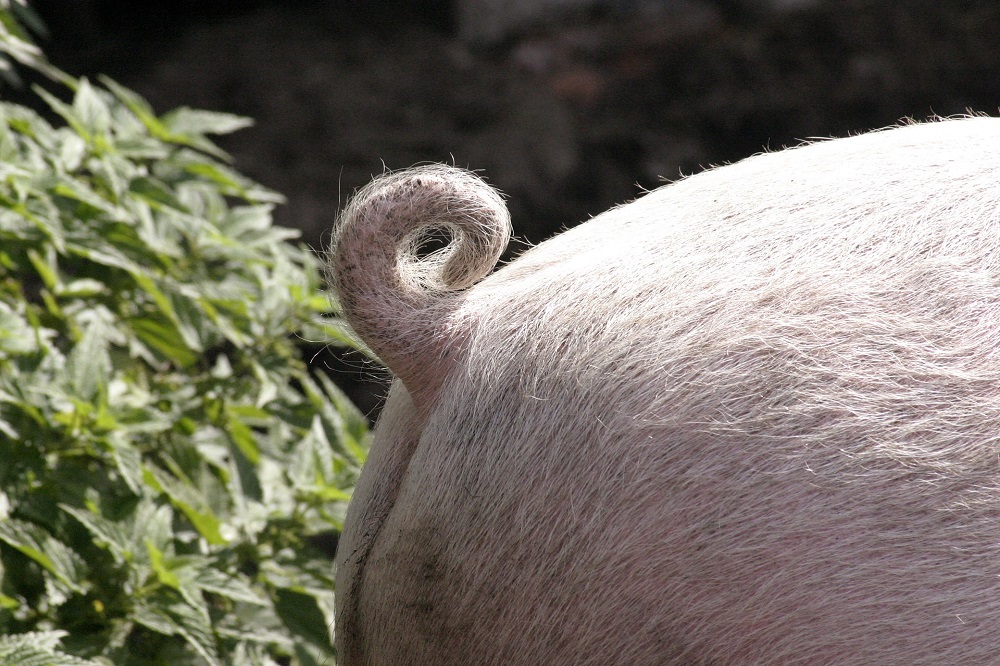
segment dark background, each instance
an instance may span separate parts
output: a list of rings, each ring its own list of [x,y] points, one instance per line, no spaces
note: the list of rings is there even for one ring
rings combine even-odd
[[[277,222],[302,229],[305,241],[318,249],[346,197],[375,174],[425,161],[445,161],[479,170],[507,195],[517,234],[535,243],[666,180],[814,136],[837,136],[892,124],[901,119],[976,112],[997,115],[1000,104],[1000,0],[815,0],[793,10],[777,9],[760,0],[613,1],[522,26],[487,44],[460,38],[458,2],[217,0],[34,0],[32,4],[50,27],[50,36],[38,41],[55,64],[75,75],[106,74],[143,94],[160,113],[181,105],[253,116],[258,124],[220,142],[233,154],[238,169],[288,196],[288,203],[276,211]]]

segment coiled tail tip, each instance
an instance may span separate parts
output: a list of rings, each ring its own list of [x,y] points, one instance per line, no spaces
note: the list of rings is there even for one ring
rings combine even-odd
[[[419,393],[421,386],[432,384],[444,369],[436,366],[448,346],[455,343],[455,327],[446,325],[448,317],[457,304],[456,293],[470,287],[493,270],[511,236],[510,217],[501,195],[472,172],[444,165],[427,165],[381,176],[358,191],[343,211],[335,226],[328,261],[329,280],[338,295],[344,316],[357,333],[404,383],[412,394]]]

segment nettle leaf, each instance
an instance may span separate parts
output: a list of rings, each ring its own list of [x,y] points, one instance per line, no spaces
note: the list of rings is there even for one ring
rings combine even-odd
[[[177,631],[188,643],[198,653],[212,666],[221,666],[214,633],[207,613],[201,611],[187,604],[181,603],[169,605],[168,611],[175,621]]]
[[[239,577],[225,574],[217,569],[205,566],[196,569],[194,582],[199,588],[233,600],[261,606],[268,606],[272,603],[263,593],[253,587],[245,580]]]
[[[302,666],[328,666],[335,661],[334,653],[326,647],[311,643],[302,642],[295,645],[294,650],[294,655],[296,662]]]
[[[70,388],[76,396],[88,401],[93,401],[99,393],[105,390],[112,372],[112,364],[109,351],[110,339],[112,331],[102,320],[94,318],[85,329],[82,337],[67,357],[67,374]]]
[[[205,614],[209,613],[204,593],[210,593],[233,600],[256,605],[268,606],[272,603],[267,596],[251,587],[247,582],[238,577],[226,574],[216,569],[217,563],[204,556],[185,556],[165,557],[151,548],[150,552],[152,565],[159,581],[163,584],[179,592],[189,606]]]
[[[34,193],[26,201],[9,202],[11,211],[32,224],[52,245],[52,249],[60,253],[65,252],[65,240],[66,232],[56,207],[47,192],[41,195]],[[34,240],[34,235],[24,237],[28,240]]]
[[[217,628],[219,635],[223,637],[237,639],[243,642],[259,644],[272,644],[288,649],[292,648],[297,639],[287,631],[275,610],[273,604],[263,605],[238,604],[231,615],[218,623]]]
[[[323,390],[323,399],[319,404],[319,415],[322,419],[324,427],[330,430],[330,441],[338,443],[342,452],[350,456],[360,465],[366,458],[368,446],[368,427],[366,417],[349,399],[344,392],[325,375],[319,374],[317,379]]]
[[[58,169],[64,172],[71,172],[80,168],[87,154],[87,143],[78,135],[69,131],[57,132],[59,140],[57,151],[50,155]]]
[[[0,101],[0,377],[0,469],[5,479],[0,501],[0,664],[88,664],[69,653],[86,655],[105,663],[332,665],[333,563],[302,540],[303,535],[337,530],[367,447],[367,421],[322,373],[312,376],[297,342],[305,339],[363,349],[336,316],[336,309],[319,285],[319,260],[309,250],[290,244],[298,232],[274,226],[272,206],[284,198],[238,173],[208,137],[249,126],[248,118],[183,108],[160,116],[138,94],[103,77],[97,83],[74,79],[50,67],[27,40],[15,46],[0,33],[0,52],[16,53],[67,86],[54,92],[37,91],[59,119],[55,124],[19,105]],[[8,5],[0,0],[0,28],[16,25]]]
[[[69,254],[84,258],[98,265],[120,269],[135,275],[142,275],[142,268],[133,261],[118,248],[107,243],[96,237],[76,239],[83,242],[67,242],[65,249]]]
[[[85,206],[75,209],[76,215],[87,218],[93,217],[100,213],[106,215],[111,219],[127,221],[127,215],[113,204],[94,192],[89,185],[74,178],[59,177],[49,184],[49,192],[54,195],[77,202]]]
[[[55,262],[55,253],[54,248],[49,247],[44,257],[33,248],[28,249],[26,254],[33,267],[47,288],[51,290],[55,290],[59,288],[61,284]]]
[[[150,540],[146,540],[146,546],[150,564],[152,569],[160,583],[175,590],[180,590],[181,586],[181,582],[177,575],[165,562],[163,551],[158,548]]]
[[[219,336],[215,332],[211,319],[196,294],[194,298],[178,291],[170,291],[166,294],[170,304],[170,309],[179,331],[186,345],[194,351],[201,351],[214,344]]]
[[[7,437],[13,441],[19,441],[22,437],[20,431],[12,421],[5,418],[4,413],[6,411],[3,405],[0,405],[0,433]],[[4,401],[2,394],[0,394],[0,401]]]
[[[246,178],[235,171],[223,165],[202,161],[199,155],[183,166],[187,173],[203,178],[210,182],[221,193],[228,196],[237,196],[253,202],[279,204],[285,203],[285,196],[263,187]]]
[[[168,596],[141,601],[135,604],[130,617],[136,622],[155,632],[166,635],[176,635],[182,637],[210,666],[222,666],[215,637],[207,615],[181,601],[170,601]]]
[[[203,348],[199,339],[197,327],[192,324],[190,310],[186,312],[184,320],[179,316],[177,310],[177,305],[188,309],[192,308],[191,304],[182,297],[176,294],[168,294],[163,291],[154,278],[138,267],[133,267],[129,272],[136,283],[158,308],[160,314],[168,318],[180,335],[184,345],[192,351],[201,351]]]
[[[131,545],[126,530],[120,525],[106,519],[102,516],[76,507],[60,504],[59,508],[73,517],[83,525],[94,537],[95,543],[108,549],[118,564],[123,564],[132,559]]]
[[[65,299],[76,299],[107,295],[109,290],[106,284],[98,280],[87,278],[83,278],[64,284],[57,284],[53,290],[56,296]]]
[[[164,115],[161,120],[166,128],[175,136],[189,136],[209,134],[223,135],[254,125],[252,119],[232,114],[212,111],[196,110],[185,107],[181,107]]]
[[[64,631],[41,631],[9,636],[0,636],[0,655],[8,655],[16,649],[26,647],[34,647],[41,651],[48,652],[54,651],[60,645],[61,639],[68,634]]]
[[[174,209],[184,213],[189,213],[187,209],[167,186],[153,178],[147,177],[140,177],[132,180],[129,185],[129,191],[144,200],[155,209],[160,209],[164,207]]]
[[[144,471],[141,453],[129,440],[123,433],[112,433],[104,440],[110,449],[112,459],[117,470],[133,494],[141,497],[143,490],[143,479]]]
[[[12,518],[0,519],[0,540],[19,551],[38,564],[75,592],[86,593],[85,566],[84,560],[66,545],[56,539],[39,526]]]
[[[137,240],[145,246],[147,250],[153,251],[161,261],[168,259],[175,259],[183,257],[185,253],[180,244],[180,235],[174,227],[164,223],[161,212],[154,213],[152,208],[147,201],[136,199],[129,199],[127,203],[129,209],[135,217]]]
[[[109,134],[111,126],[111,112],[102,95],[85,79],[81,79],[72,103],[72,107],[81,124],[91,136]]]
[[[172,636],[177,634],[175,622],[165,611],[145,600],[138,600],[133,607],[129,615],[129,619],[149,629],[154,632],[168,636]]]
[[[34,328],[8,304],[0,301],[0,359],[6,354],[17,355],[32,353],[38,349],[38,343]]]
[[[159,120],[150,105],[138,94],[126,87],[105,76],[101,75],[97,78],[111,93],[128,108],[156,139],[164,140],[169,135],[169,131]]]
[[[66,654],[59,650],[61,640],[69,634],[65,631],[39,631],[20,634],[0,636],[0,663],[22,666],[103,666],[99,662],[83,659]]]
[[[253,431],[241,419],[236,410],[232,409],[226,409],[225,429],[232,441],[249,461],[252,464],[257,464],[260,459],[260,452],[255,441],[255,437]]]
[[[228,238],[245,243],[251,243],[266,232],[272,229],[272,213],[273,207],[269,205],[243,206],[233,208],[219,223],[219,228]],[[289,229],[293,237],[299,236],[299,231]]]
[[[232,666],[279,666],[278,662],[275,661],[268,656],[266,648],[249,639],[238,642],[230,658]]]
[[[275,606],[277,613],[284,623],[293,633],[306,639],[315,645],[326,646],[331,644],[332,620],[332,615],[325,613],[318,603],[315,596],[287,589],[278,590]]]
[[[128,325],[141,341],[156,352],[175,363],[182,368],[189,368],[199,361],[200,355],[186,344],[183,336],[177,326],[172,322],[163,318],[151,316],[146,316],[129,320]]]
[[[147,485],[154,489],[167,495],[172,504],[185,515],[199,533],[210,545],[221,545],[227,543],[220,530],[221,521],[208,506],[207,501],[195,488],[171,476],[169,472],[153,467],[147,467],[144,477]]]
[[[129,551],[134,555],[136,562],[149,555],[149,548],[154,548],[166,554],[172,554],[174,545],[174,533],[172,527],[174,514],[172,508],[165,504],[159,505],[148,497],[144,497],[129,516],[123,521],[128,534]]]
[[[5,164],[4,175],[6,175],[7,168],[12,168],[19,158],[18,151],[18,142],[15,134],[8,128],[7,105],[0,105],[0,163]]]
[[[33,89],[35,93],[45,101],[52,110],[63,118],[69,125],[74,130],[82,137],[89,138],[89,133],[85,125],[78,116],[76,111],[71,105],[67,104],[54,95],[39,86],[34,86]]]

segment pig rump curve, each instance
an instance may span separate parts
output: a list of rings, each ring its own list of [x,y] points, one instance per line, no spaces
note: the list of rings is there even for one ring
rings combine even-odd
[[[502,199],[473,174],[440,165],[384,176],[358,193],[335,229],[330,268],[347,319],[396,375],[348,515],[337,558],[337,641],[340,664],[462,664],[996,664],[1000,655],[1000,119],[968,118],[918,124],[756,156],[670,184],[543,243],[487,277],[510,232]],[[442,253],[422,261],[414,250],[422,235],[443,226],[455,240]]]

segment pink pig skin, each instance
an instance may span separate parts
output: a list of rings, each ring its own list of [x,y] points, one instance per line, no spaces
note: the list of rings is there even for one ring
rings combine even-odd
[[[337,642],[340,666],[717,665],[1000,664],[1000,120],[977,117],[912,125],[760,155],[672,183],[539,245],[487,277],[511,233],[503,200],[475,175],[440,165],[385,176],[359,192],[336,226],[329,270],[349,322],[397,376],[349,511],[337,558]],[[415,249],[432,229],[454,238],[444,251],[421,259]]]

